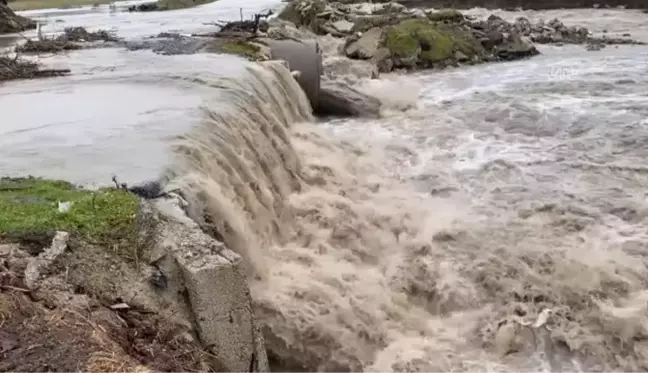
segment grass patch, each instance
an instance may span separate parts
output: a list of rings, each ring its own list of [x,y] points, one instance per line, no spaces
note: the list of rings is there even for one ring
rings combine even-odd
[[[460,12],[455,9],[441,9],[441,10],[429,14],[428,17],[430,20],[439,22],[443,21],[454,22],[460,22],[464,20],[464,16]]]
[[[126,190],[111,188],[100,189],[95,191],[80,188],[64,181],[30,178],[0,178],[0,233],[12,237],[21,237],[59,230],[67,231],[77,238],[92,244],[102,245],[115,251],[127,259],[139,259],[132,254],[138,239],[136,220],[138,209],[138,198]],[[71,208],[66,212],[59,212],[58,202],[72,202]]]
[[[223,53],[235,54],[246,58],[250,60],[255,61],[262,59],[261,52],[261,47],[257,45],[247,42],[235,40],[233,41],[228,41],[223,44],[222,49]]]
[[[483,53],[483,49],[477,40],[466,31],[455,25],[450,25],[439,22],[435,22],[422,19],[409,19],[389,28],[385,44],[393,56],[403,58],[418,56],[422,62],[433,63],[452,58],[455,52],[461,52],[467,56],[471,56]]]
[[[85,6],[92,6],[96,5],[109,4],[114,2],[114,0],[20,0],[7,3],[9,7],[15,11],[36,10],[40,9],[61,8],[61,9],[74,8]]]

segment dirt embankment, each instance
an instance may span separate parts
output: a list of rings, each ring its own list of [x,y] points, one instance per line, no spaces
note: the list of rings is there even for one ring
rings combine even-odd
[[[542,10],[549,9],[572,8],[611,7],[622,6],[627,8],[640,9],[648,9],[648,2],[645,0],[403,0],[399,2],[408,7],[431,8],[455,8],[464,9],[476,7],[481,7],[491,9],[497,9],[516,8]]]
[[[267,360],[262,337],[255,325],[244,274],[239,266],[240,258],[187,222],[160,213],[152,200],[143,200],[122,186],[97,190],[84,190],[66,182],[31,178],[12,179],[0,178],[0,329],[0,371],[90,371],[101,372],[200,371],[267,371]],[[182,210],[169,201],[164,211],[179,211],[178,217],[183,216]]]

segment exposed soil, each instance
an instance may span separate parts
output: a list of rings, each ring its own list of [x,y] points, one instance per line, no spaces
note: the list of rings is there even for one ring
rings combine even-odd
[[[193,336],[182,327],[151,310],[138,308],[132,304],[124,309],[114,309],[110,307],[126,301],[118,297],[120,286],[138,280],[136,269],[106,248],[89,245],[73,238],[69,241],[67,250],[42,271],[37,288],[28,289],[24,274],[30,260],[45,250],[37,248],[47,242],[48,234],[23,234],[21,235],[4,235],[0,239],[0,371],[32,371],[37,372],[70,371],[118,372],[173,371],[208,371],[207,355]]]
[[[4,211],[0,223],[0,334],[0,371],[87,371],[110,372],[143,371],[205,371],[207,357],[187,325],[181,325],[167,313],[163,315],[154,302],[137,303],[141,299],[155,292],[155,286],[139,263],[140,239],[144,244],[148,238],[144,233],[128,233],[136,228],[137,198],[126,191],[111,188],[94,191],[80,189],[66,182],[33,178],[4,179],[0,180],[0,210]],[[56,209],[56,201],[67,201],[72,203],[65,214]]]

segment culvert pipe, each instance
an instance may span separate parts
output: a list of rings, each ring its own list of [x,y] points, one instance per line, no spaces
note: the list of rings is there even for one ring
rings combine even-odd
[[[314,40],[306,40],[302,41],[292,40],[278,40],[268,39],[264,41],[270,49],[271,58],[286,61],[291,71],[299,71],[300,75],[296,78],[299,84],[304,91],[311,104],[313,111],[317,111],[319,104],[319,97],[321,82],[321,77],[323,73],[322,56],[319,44]]]

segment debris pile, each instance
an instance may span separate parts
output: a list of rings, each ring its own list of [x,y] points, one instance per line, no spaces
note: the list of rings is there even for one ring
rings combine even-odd
[[[26,42],[16,47],[16,52],[27,53],[56,53],[71,50],[76,50],[84,48],[91,47],[92,43],[101,42],[117,42],[121,40],[109,32],[104,30],[100,30],[95,32],[90,32],[82,27],[72,27],[65,29],[63,33],[53,38],[44,38],[36,40],[30,39]]]
[[[0,56],[0,82],[19,79],[29,79],[61,76],[71,73],[69,69],[41,69],[39,64],[35,62],[24,60],[17,55],[14,57],[4,56]]]

